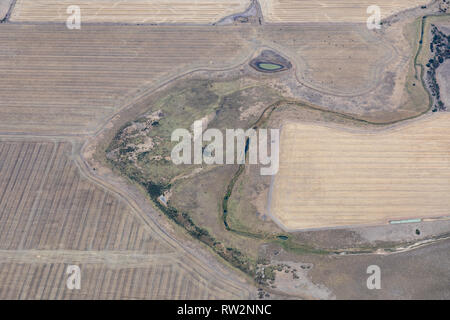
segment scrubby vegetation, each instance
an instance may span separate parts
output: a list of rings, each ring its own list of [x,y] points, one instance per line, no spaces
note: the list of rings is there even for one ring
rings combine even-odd
[[[427,62],[426,67],[428,68],[426,81],[429,88],[434,99],[433,112],[440,111],[446,111],[447,109],[442,100],[441,100],[439,84],[437,83],[436,76],[436,70],[439,66],[443,64],[445,60],[450,58],[450,35],[446,35],[441,31],[434,25],[431,25],[431,32],[433,37],[430,46],[430,52],[435,55]]]
[[[175,208],[170,205],[166,205],[161,202],[159,198],[164,192],[170,188],[170,185],[166,186],[159,185],[149,182],[144,184],[152,200],[163,213],[177,224],[181,226],[192,236],[213,249],[218,254],[227,261],[231,263],[235,267],[248,274],[254,276],[255,272],[254,263],[237,249],[231,247],[227,247],[223,244],[215,239],[207,230],[196,225],[187,212],[180,212]]]

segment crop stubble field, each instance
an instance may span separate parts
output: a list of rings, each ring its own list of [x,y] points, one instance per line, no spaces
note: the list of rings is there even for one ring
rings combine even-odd
[[[124,1],[116,0],[80,0],[75,2],[71,0],[18,0],[11,18],[12,21],[30,21],[37,22],[42,21],[61,22],[65,22],[69,15],[65,10],[72,5],[77,5],[81,8],[82,22],[105,22],[128,23],[179,23],[202,24],[210,24],[215,22],[226,16],[236,13],[245,11],[251,0],[143,0],[128,0]]]
[[[143,26],[138,28],[134,26],[121,26],[113,28],[106,26],[83,26],[82,30],[69,30],[63,25],[21,25],[3,24],[0,29],[0,71],[2,75],[0,79],[0,132],[38,132],[66,134],[96,132],[102,122],[141,93],[167,78],[199,67],[222,68],[242,62],[251,53],[241,39],[240,29],[218,30],[199,27],[184,27],[180,28]]]
[[[185,299],[193,297],[200,299],[214,298],[216,296],[210,294],[204,283],[197,282],[185,272],[179,270],[177,266],[162,263],[154,265],[134,267],[132,266],[112,267],[111,263],[83,263],[79,264],[82,271],[82,286],[80,290],[69,290],[64,286],[67,279],[66,266],[73,264],[74,259],[65,259],[72,261],[62,264],[63,257],[58,257],[58,262],[37,262],[29,263],[29,259],[22,258],[14,262],[0,262],[0,284],[0,299]],[[30,257],[36,257],[37,253],[33,253]],[[126,259],[125,255],[117,258]],[[44,259],[45,255],[39,253]]]
[[[331,128],[318,124],[288,123],[283,127],[281,136],[280,169],[274,181],[271,208],[271,212],[286,229],[305,229],[357,225],[369,225],[384,224],[392,220],[449,216],[450,194],[450,114],[444,113],[400,127],[372,133],[346,131],[338,128]]]
[[[0,144],[0,223],[0,299],[51,299],[88,298],[104,299],[115,298],[134,298],[161,299],[192,298],[203,299],[224,296],[231,298],[240,296],[238,289],[224,285],[198,270],[174,247],[159,238],[150,227],[140,221],[129,206],[108,191],[93,184],[81,175],[71,156],[72,144],[67,142],[47,141],[15,141],[1,139]],[[66,287],[66,269],[69,264],[79,265],[82,271],[82,289],[70,291]]]
[[[365,23],[370,14],[366,12],[367,8],[372,5],[376,5],[380,7],[381,13],[381,19],[403,10],[427,4],[431,0],[379,0],[375,1],[369,0],[352,0],[342,1],[330,0],[320,1],[298,0],[260,0],[261,7],[265,20],[269,22],[285,23],[308,22],[340,22]]]
[[[19,142],[1,142],[0,147],[0,178],[2,189],[0,204],[0,249],[36,249],[49,250],[54,249],[77,250],[134,250],[146,252],[165,251],[164,246],[154,239],[133,219],[129,208],[110,193],[91,184],[80,176],[77,168],[69,157],[72,146],[68,143],[36,142],[25,143]]]

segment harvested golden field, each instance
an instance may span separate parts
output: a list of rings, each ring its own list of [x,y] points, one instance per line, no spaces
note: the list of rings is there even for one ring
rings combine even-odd
[[[124,201],[111,192],[92,182],[82,174],[73,157],[72,143],[46,140],[26,141],[15,139],[1,138],[0,143],[0,264],[0,299],[113,299],[201,299],[225,297],[230,298],[244,297],[246,291],[221,279],[205,265],[201,265],[173,242],[168,242],[155,227],[140,216]],[[68,265],[78,265],[81,270],[81,290],[69,290],[66,286],[67,275],[66,270]]]
[[[341,1],[331,0],[319,1],[297,0],[259,0],[265,20],[269,22],[289,23],[302,22],[340,22],[365,23],[370,14],[366,11],[369,6],[376,5],[380,7],[381,13],[381,18],[385,18],[393,14],[403,10],[427,4],[431,0],[399,0],[395,1],[389,0],[381,0],[376,2],[369,0],[355,0]]]
[[[318,124],[288,123],[283,127],[281,136],[280,169],[274,181],[271,208],[271,213],[286,228],[291,230],[342,226],[386,224],[391,220],[450,216],[450,136],[450,114],[444,113],[403,126],[371,133],[326,127]]]
[[[81,22],[105,22],[128,23],[178,23],[201,24],[211,24],[228,15],[245,11],[250,4],[250,0],[138,0],[128,0],[124,1],[118,0],[80,0],[75,2],[71,0],[18,0],[11,18],[12,21],[23,21],[32,22],[42,21],[65,22],[69,15],[66,11],[69,6],[74,5],[78,5],[81,10]]]
[[[251,52],[241,38],[241,29],[237,28],[218,29],[201,27],[192,27],[118,26],[113,28],[106,26],[85,26],[80,30],[69,30],[63,25],[26,25],[2,24],[0,30],[0,74],[0,132],[34,132],[56,134],[92,133],[97,131],[102,123],[120,108],[130,103],[135,98],[166,80],[200,67],[226,68],[243,62]]]

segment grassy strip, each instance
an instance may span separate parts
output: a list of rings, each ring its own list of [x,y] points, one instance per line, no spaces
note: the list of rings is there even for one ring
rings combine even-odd
[[[229,198],[231,197],[232,191],[237,180],[245,168],[245,164],[241,164],[238,169],[236,173],[234,174],[232,179],[228,185],[227,188],[225,195],[222,202],[222,214],[223,220],[225,227],[227,230],[232,231],[227,221],[228,205]]]
[[[423,16],[421,19],[421,27],[420,25],[421,32],[419,42],[418,49],[414,58],[415,77],[417,79],[418,79],[417,75],[417,71],[416,66],[420,66],[423,68],[423,66],[422,64],[418,64],[417,61],[418,57],[421,52],[423,44],[424,29],[426,20],[426,16]],[[423,70],[422,70],[421,75],[423,72]]]
[[[414,59],[414,66],[416,74],[415,76],[417,80],[417,68],[415,67],[420,67],[420,78],[422,85],[428,96],[429,100],[429,105],[427,109],[422,113],[420,115],[424,114],[428,112],[432,109],[433,105],[433,99],[431,95],[431,94],[427,88],[424,78],[425,68],[422,63],[417,63],[417,60],[421,52],[423,45],[423,40],[425,27],[427,16],[423,16],[421,20],[421,31],[418,49]]]

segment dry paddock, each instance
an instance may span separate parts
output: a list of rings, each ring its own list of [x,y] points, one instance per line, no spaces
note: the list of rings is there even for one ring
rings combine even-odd
[[[281,136],[280,169],[274,181],[271,209],[271,213],[286,228],[291,230],[360,225],[370,225],[385,224],[392,220],[449,216],[450,200],[448,196],[450,192],[450,114],[442,113],[429,118],[391,129],[371,133],[327,127],[321,124],[289,123],[283,127]]]

